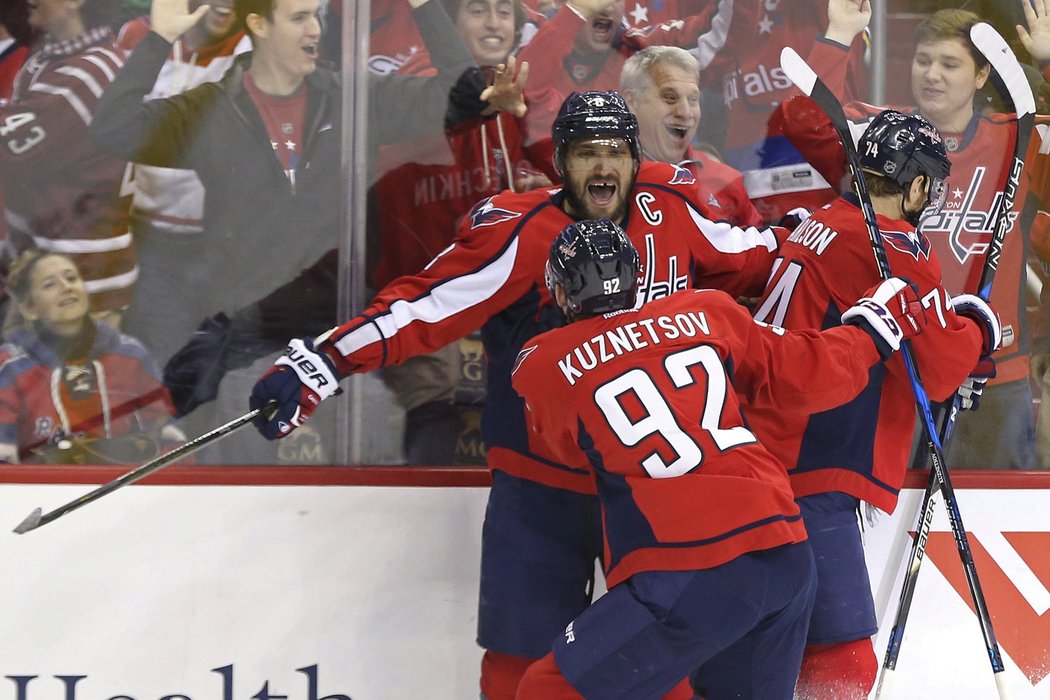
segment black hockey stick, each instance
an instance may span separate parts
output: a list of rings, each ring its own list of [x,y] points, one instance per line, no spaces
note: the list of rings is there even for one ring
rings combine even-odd
[[[266,409],[255,409],[233,420],[197,437],[97,488],[45,514],[40,508],[34,509],[13,531],[18,534],[23,534],[47,524],[118,489],[135,482],[169,465],[230,434],[249,423],[265,410],[273,410],[266,406]]]
[[[1016,115],[1017,131],[993,231],[977,288],[977,295],[988,301],[1010,223],[1010,216],[1019,186],[1026,152],[1034,124],[1035,103],[1029,84],[1021,67],[1004,39],[988,24],[980,23],[971,28],[971,40],[994,68],[999,89]],[[924,555],[937,497],[941,484],[935,471],[931,472],[921,505],[916,537],[912,544],[895,620],[891,631],[876,698],[887,685],[886,680],[895,670],[920,568]],[[939,434],[942,446],[947,446],[952,436],[960,405],[960,396],[955,393],[942,414]]]
[[[949,519],[966,575],[967,581],[977,612],[1000,698],[1007,698],[1002,676],[1005,669],[977,574],[969,544],[953,488],[944,462],[942,449],[931,411],[929,399],[921,383],[910,342],[906,341],[901,344],[900,351],[907,371],[921,418],[934,471],[945,497]],[[788,47],[781,53],[781,65],[788,77],[826,112],[843,145],[849,168],[860,202],[860,207],[872,247],[880,277],[886,279],[892,276],[885,248],[845,114],[839,101],[816,74],[794,50]]]

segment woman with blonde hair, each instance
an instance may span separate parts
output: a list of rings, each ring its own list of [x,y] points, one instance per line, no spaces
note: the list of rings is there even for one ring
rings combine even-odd
[[[161,441],[181,442],[186,438],[171,421],[172,405],[152,359],[139,342],[90,317],[88,295],[83,278],[72,259],[59,253],[32,250],[24,252],[11,266],[7,284],[11,302],[4,328],[4,343],[0,347],[0,460],[11,462],[37,461],[60,462],[137,462],[154,455]]]

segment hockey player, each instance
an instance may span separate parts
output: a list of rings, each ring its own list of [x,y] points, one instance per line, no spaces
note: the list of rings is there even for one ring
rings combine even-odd
[[[893,359],[872,369],[867,387],[855,399],[841,407],[815,415],[751,413],[751,425],[758,437],[788,468],[817,561],[817,593],[799,685],[800,697],[810,700],[850,700],[866,698],[878,669],[870,638],[878,629],[857,520],[859,499],[892,514],[904,478],[915,421],[914,395],[902,360]],[[928,329],[913,344],[923,385],[932,400],[944,400],[956,390],[978,363],[1000,344],[998,316],[975,295],[948,296],[940,286],[941,269],[928,237],[914,229],[926,209],[936,210],[944,201],[951,164],[938,131],[922,117],[887,110],[876,117],[862,136],[858,151],[892,273],[914,283],[931,318]],[[756,319],[789,329],[823,329],[838,325],[841,312],[862,292],[880,278],[857,198],[847,194],[802,223],[783,245],[773,273],[755,313]]]
[[[43,44],[29,56],[16,77],[12,100],[0,108],[0,186],[3,190],[10,230],[0,264],[4,271],[20,251],[32,248],[70,253],[85,279],[93,314],[119,326],[120,315],[128,303],[138,272],[128,221],[129,190],[125,187],[126,161],[103,152],[92,141],[87,129],[96,112],[99,96],[124,63],[125,54],[116,43],[108,24],[113,20],[118,2],[114,0],[89,0],[69,4],[52,0],[30,3],[29,24],[43,35]]]
[[[699,201],[704,201],[718,217],[740,226],[761,225],[761,218],[748,196],[741,173],[726,165],[711,155],[691,146],[701,120],[700,71],[698,59],[684,49],[671,46],[650,46],[631,56],[624,65],[620,81],[620,90],[628,106],[638,119],[640,139],[643,157],[650,160],[674,163],[689,170],[697,182]]]
[[[950,8],[936,12],[917,26],[910,85],[918,109],[910,110],[927,118],[941,132],[952,168],[952,185],[942,208],[919,225],[940,260],[946,288],[953,294],[976,292],[1007,175],[1016,127],[1011,115],[982,113],[974,99],[988,80],[991,67],[969,38],[969,29],[981,19],[974,13]],[[994,355],[996,376],[983,394],[980,413],[961,413],[945,457],[948,465],[958,468],[1030,468],[1036,465],[1032,392],[1029,382],[1029,336],[1025,309],[1027,241],[1030,235],[1037,248],[1050,237],[1050,140],[1045,139],[1047,119],[1039,116],[1039,130],[1033,131],[1022,175],[991,296],[992,305],[1002,314],[1003,348]],[[783,105],[778,113],[787,135],[830,183],[841,182],[846,162],[837,136],[825,114],[807,98],[794,98]],[[1040,5],[1040,14],[1029,16],[1034,51],[1040,61],[1050,60],[1050,23]],[[855,102],[845,105],[855,133],[859,132],[882,108]],[[1041,255],[1050,257],[1050,244],[1043,244]],[[1045,367],[1050,356],[1037,362]]]
[[[639,271],[637,251],[620,228],[608,220],[571,223],[553,241],[546,270],[547,290],[570,323],[525,342],[513,371],[513,388],[523,397],[532,450],[562,464],[582,465],[594,474],[605,528],[604,562],[609,592],[575,619],[553,641],[553,650],[526,671],[517,699],[592,698],[658,698],[691,670],[713,658],[697,691],[704,699],[790,700],[798,671],[812,599],[815,571],[804,528],[783,467],[748,428],[742,400],[770,412],[800,414],[831,408],[855,396],[868,381],[868,371],[924,325],[923,309],[912,289],[898,278],[886,281],[841,314],[841,325],[824,333],[783,331],[754,321],[729,295],[713,290],[686,290],[635,308]]]
[[[574,220],[605,218],[620,222],[641,253],[645,272],[638,297],[648,301],[691,286],[718,287],[733,295],[757,295],[764,286],[777,246],[774,232],[711,222],[705,204],[690,202],[694,179],[686,170],[664,163],[641,162],[636,120],[617,93],[593,92],[570,94],[553,126],[557,165],[565,188],[501,194],[483,200],[465,217],[455,241],[421,272],[393,281],[359,315],[313,341],[293,339],[286,356],[256,384],[250,403],[259,407],[274,399],[281,405],[274,419],[258,424],[266,438],[281,438],[303,422],[323,399],[335,393],[339,379],[349,374],[374,370],[438,348],[480,326],[490,368],[482,429],[493,479],[483,536],[478,641],[487,651],[482,662],[482,692],[488,700],[512,699],[523,669],[549,651],[551,639],[590,602],[595,559],[601,554],[601,531],[593,480],[587,469],[558,463],[534,454],[529,448],[520,399],[510,389],[510,375],[517,353],[527,339],[564,321],[547,292],[542,273],[552,238]]]

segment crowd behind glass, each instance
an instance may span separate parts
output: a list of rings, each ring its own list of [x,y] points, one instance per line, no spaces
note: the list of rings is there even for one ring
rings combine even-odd
[[[320,22],[280,50],[321,59],[311,77],[311,122],[293,125],[282,119],[286,101],[261,100],[264,123],[285,133],[224,132],[209,121],[207,138],[165,123],[164,132],[143,133],[124,104],[149,104],[109,87],[122,70],[140,71],[153,82],[146,100],[179,94],[204,83],[227,80],[252,48],[230,0],[217,0],[165,44],[158,43],[147,0],[84,0],[75,11],[54,0],[14,1],[0,9],[0,180],[4,328],[0,380],[0,459],[14,463],[135,464],[244,412],[252,384],[292,337],[318,335],[347,317],[346,299],[368,299],[399,277],[417,272],[451,243],[458,227],[482,200],[501,191],[558,186],[549,131],[561,101],[573,90],[630,90],[625,60],[647,46],[674,45],[690,51],[699,66],[699,100],[680,114],[658,94],[627,100],[640,119],[644,158],[706,164],[705,177],[723,176],[726,202],[740,181],[748,192],[733,203],[740,225],[790,223],[800,207],[812,211],[831,199],[837,186],[789,157],[777,163],[784,138],[773,118],[793,87],[755,44],[793,45],[804,55],[818,42],[837,42],[844,53],[840,98],[910,108],[923,56],[913,55],[915,26],[934,12],[964,4],[959,0],[879,0],[867,27],[836,23],[834,0],[750,0],[728,12],[717,0],[589,0],[564,4],[552,0],[371,0],[369,23],[358,24],[341,0],[275,0]],[[451,345],[363,378],[286,440],[269,444],[247,430],[197,455],[198,463],[485,465],[480,430],[488,368],[480,334],[474,331]],[[1031,412],[1005,422],[991,410],[979,435],[997,453],[1021,454],[1020,465],[985,461],[965,467],[1038,469],[1050,464],[1050,415],[1039,417],[1039,395],[1050,378],[1050,349],[1040,338],[1039,298],[1050,253],[1050,233],[1021,215],[1009,235],[1025,240],[1019,279],[997,280],[1023,289],[1015,324],[1005,324],[1003,359],[1022,369],[999,378],[1032,392]],[[964,5],[997,28],[1026,66],[1041,114],[1047,111],[1046,57],[1027,40],[1021,2],[971,1]],[[987,219],[958,240],[966,259],[981,260],[991,213],[963,209],[971,218]],[[342,133],[367,134],[363,171],[347,161]],[[975,97],[978,113],[1002,110],[991,80]],[[366,94],[366,110],[343,112],[343,94]],[[57,56],[91,62],[47,73]],[[358,64],[342,50],[367,45],[367,64]],[[506,101],[481,91],[494,83],[510,96]],[[446,13],[455,31],[442,31],[435,13]],[[152,68],[130,59],[152,51]],[[1030,194],[1043,211],[1046,189]],[[963,194],[969,183],[952,180],[950,187]],[[687,139],[688,151],[675,150],[674,139]],[[522,87],[524,110],[513,104]]]

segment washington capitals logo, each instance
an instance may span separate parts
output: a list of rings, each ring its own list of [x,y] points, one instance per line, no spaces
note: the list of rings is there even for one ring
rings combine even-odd
[[[881,235],[884,241],[900,252],[910,255],[917,261],[920,255],[928,260],[931,246],[929,239],[920,232],[916,232],[914,237],[908,233],[897,231],[880,231]]]
[[[695,183],[695,178],[687,168],[675,165],[675,169],[676,171],[669,182],[669,184],[677,184],[690,185]]]
[[[496,207],[492,202],[492,196],[478,203],[470,214],[472,221],[472,229],[484,226],[490,226],[521,217],[520,213]]]

